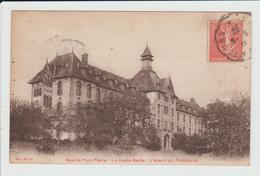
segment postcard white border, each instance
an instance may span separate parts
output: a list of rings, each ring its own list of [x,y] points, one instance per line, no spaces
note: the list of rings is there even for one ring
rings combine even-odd
[[[260,164],[260,141],[258,135],[260,132],[259,123],[260,125],[260,114],[256,107],[260,105],[259,99],[260,95],[260,81],[258,81],[260,73],[260,22],[260,2],[255,1],[247,2],[222,1],[208,2],[203,1],[189,2],[170,2],[167,1],[163,2],[34,2],[5,2],[1,4],[1,24],[0,49],[1,58],[0,62],[1,68],[1,141],[1,152],[0,156],[1,164],[1,175],[4,176],[61,176],[78,176],[95,175],[118,176],[147,175],[152,176],[165,175],[175,175],[202,176],[206,175],[217,176],[255,176],[259,175],[258,168]],[[248,11],[252,12],[252,47],[252,93],[251,140],[251,151],[250,166],[184,166],[168,165],[164,166],[150,165],[48,165],[36,164],[32,165],[28,164],[9,164],[9,122],[10,68],[10,37],[11,11],[14,10],[74,10],[125,11]]]

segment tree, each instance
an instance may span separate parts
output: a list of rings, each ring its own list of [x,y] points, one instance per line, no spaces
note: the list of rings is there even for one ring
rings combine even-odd
[[[25,101],[13,100],[11,100],[10,105],[10,137],[11,143],[14,141],[20,141],[24,142],[27,141],[31,141],[35,139],[40,139],[49,134],[45,131],[48,129],[48,125],[44,122],[44,117],[40,109],[33,106],[29,103]]]
[[[49,128],[48,132],[53,136],[55,136],[55,138],[57,141],[57,146],[59,147],[61,139],[62,135],[61,137],[62,132],[69,132],[74,130],[77,123],[75,116],[75,114],[71,107],[69,107],[63,112],[59,112],[53,109],[49,109],[44,111],[44,117],[43,119],[46,124],[48,124]]]
[[[172,142],[172,147],[174,150],[178,150],[179,149],[184,150],[187,142],[187,135],[184,133],[175,133],[174,136],[175,137],[171,140],[175,142]]]
[[[96,103],[89,104],[84,106],[81,110],[81,114],[78,118],[80,122],[77,127],[77,133],[84,136],[85,142],[88,142],[92,144],[101,144],[102,149],[102,145],[111,144],[120,144],[124,145],[135,144],[141,141],[140,136],[135,134],[143,134],[143,130],[148,126],[150,117],[150,105],[149,101],[146,97],[142,96],[136,97],[122,96],[108,95],[104,101]]]
[[[208,138],[212,149],[215,154],[230,155],[235,155],[233,154],[242,155],[249,153],[250,143],[250,97],[242,97],[240,98],[234,98],[229,102],[225,102],[218,100],[212,103],[207,106],[207,119],[208,117],[207,128]]]
[[[151,126],[145,130],[145,138],[146,140],[144,142],[144,147],[145,147],[150,150],[157,151],[161,149],[161,139],[155,127],[153,126]]]

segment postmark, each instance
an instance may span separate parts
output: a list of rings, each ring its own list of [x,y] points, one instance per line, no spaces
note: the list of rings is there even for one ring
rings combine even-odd
[[[251,59],[251,14],[246,12],[239,12],[235,13],[231,12],[233,13],[228,13],[223,15],[219,20],[211,20],[209,23],[209,62],[222,62],[231,61],[233,62],[246,60]]]

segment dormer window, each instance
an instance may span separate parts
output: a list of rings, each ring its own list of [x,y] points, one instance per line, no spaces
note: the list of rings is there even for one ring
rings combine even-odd
[[[114,80],[110,79],[108,81],[109,86],[113,87],[111,86],[113,86],[113,81]]]
[[[100,81],[101,80],[101,76],[99,75],[94,76],[96,77],[96,80]]]
[[[126,89],[126,85],[123,83],[121,84],[120,85],[120,89],[125,90]]]

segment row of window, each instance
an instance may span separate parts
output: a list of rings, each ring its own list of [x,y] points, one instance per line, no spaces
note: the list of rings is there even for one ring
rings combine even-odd
[[[45,95],[43,97],[43,105],[48,108],[51,108],[52,106],[52,97]]]
[[[82,94],[82,83],[79,81],[77,81],[76,84],[76,94],[77,96],[81,96]],[[62,81],[58,81],[57,95],[62,95],[63,91],[63,88]],[[87,84],[87,98],[92,98],[92,86],[91,84]],[[100,91],[99,92],[100,94]]]
[[[183,114],[183,121],[185,124],[186,120],[186,114]],[[177,114],[177,121],[179,122],[180,113],[178,111]],[[191,125],[191,114],[189,117],[189,122]],[[195,118],[195,125],[197,123],[197,118]],[[198,120],[198,123],[201,123],[202,125],[202,121]]]
[[[165,121],[164,120],[164,125],[163,129],[167,129],[165,130],[169,129],[169,122]],[[161,126],[161,122],[159,118],[157,121],[157,128],[159,128],[160,130]],[[174,124],[175,123],[171,122],[171,126],[170,129],[173,130],[174,130]]]
[[[159,101],[161,98],[161,94],[163,98],[165,102],[169,102],[169,97],[166,95],[162,94],[159,92],[158,91],[157,97]],[[171,101],[172,99],[172,104],[174,104],[174,101],[172,97]]]
[[[41,96],[41,91],[42,93],[41,88],[35,88],[33,92],[33,95],[34,97]]]
[[[82,106],[80,102],[77,102],[76,105],[76,114],[80,114],[81,109],[81,105]],[[60,115],[62,112],[62,102],[58,102],[57,105],[57,111]]]
[[[163,106],[164,110],[164,114],[168,115],[169,114],[169,110],[168,106],[165,105]],[[160,114],[160,110],[161,106],[160,104],[156,105],[159,107],[157,107],[158,111],[158,116]],[[172,118],[174,115],[174,110],[172,107]]]
[[[49,77],[48,79],[44,79],[43,81],[43,85],[50,87],[52,87],[52,81]]]

